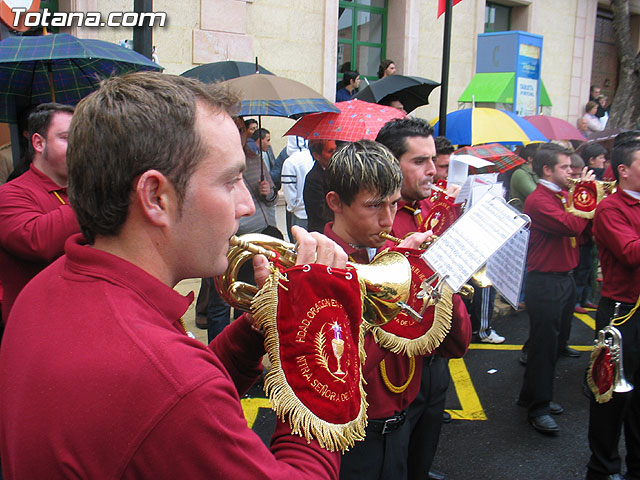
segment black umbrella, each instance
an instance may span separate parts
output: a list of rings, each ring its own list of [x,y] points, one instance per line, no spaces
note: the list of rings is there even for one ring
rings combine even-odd
[[[274,74],[256,63],[240,61],[234,61],[228,60],[200,65],[182,73],[181,76],[197,79],[205,83],[213,83],[218,81],[222,81],[258,73],[273,75]]]
[[[380,103],[384,104],[393,99],[399,100],[403,105],[406,112],[410,112],[420,106],[428,104],[428,97],[432,90],[440,85],[439,83],[422,77],[398,75],[397,74],[388,76],[380,80],[373,82],[356,94],[354,98],[372,103]]]

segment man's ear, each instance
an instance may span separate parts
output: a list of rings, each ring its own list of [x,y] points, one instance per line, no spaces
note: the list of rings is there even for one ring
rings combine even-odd
[[[330,209],[335,213],[342,213],[343,209],[343,204],[338,194],[334,191],[331,191],[326,194],[326,201]]]
[[[36,153],[41,153],[44,151],[46,143],[46,139],[41,135],[38,133],[34,133],[31,138],[32,145]]]
[[[543,165],[542,172],[544,176],[552,176],[555,166],[553,167],[551,167],[547,165]]]
[[[625,178],[626,180],[628,172],[627,171],[628,167],[624,164],[623,163],[619,164],[617,168],[618,172],[619,178]]]
[[[178,198],[172,183],[167,178],[165,175],[156,170],[148,170],[139,176],[135,187],[134,198],[143,214],[153,225],[160,226],[165,226],[170,225],[173,213],[177,211],[177,206]]]

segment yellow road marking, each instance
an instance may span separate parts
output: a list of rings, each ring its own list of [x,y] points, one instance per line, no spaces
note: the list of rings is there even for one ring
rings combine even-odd
[[[449,368],[456,392],[461,406],[461,410],[447,410],[453,419],[472,420],[487,420],[487,418],[465,364],[464,359],[451,359],[449,363]]]
[[[258,397],[253,398],[245,398],[241,399],[241,402],[245,418],[247,422],[249,428],[253,428],[256,419],[260,408],[266,408],[271,409],[270,401],[266,398]]]
[[[574,316],[580,320],[586,325],[593,330],[595,330],[595,321],[590,315],[586,314],[574,313]]]

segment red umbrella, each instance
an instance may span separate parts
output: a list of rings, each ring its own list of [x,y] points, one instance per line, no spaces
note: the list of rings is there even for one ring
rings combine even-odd
[[[524,118],[537,128],[540,132],[550,140],[578,140],[585,141],[585,136],[574,126],[568,122],[558,118],[545,115],[536,115],[534,116],[525,116]]]
[[[517,155],[501,144],[494,143],[475,146],[471,146],[463,147],[455,151],[454,154],[467,154],[493,162],[493,165],[477,168],[469,166],[469,174],[497,173],[503,173],[522,164],[526,163],[526,160]]]
[[[352,100],[345,102],[339,102],[335,105],[340,109],[341,113],[325,112],[309,114],[301,118],[285,135],[295,135],[311,140],[315,139],[336,140],[353,142],[363,139],[375,139],[380,129],[390,120],[405,117],[404,113],[394,108],[357,100]]]

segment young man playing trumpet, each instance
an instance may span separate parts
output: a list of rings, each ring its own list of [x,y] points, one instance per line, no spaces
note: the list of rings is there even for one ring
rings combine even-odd
[[[378,234],[391,231],[401,195],[402,175],[397,159],[383,146],[369,140],[342,146],[333,156],[327,168],[327,203],[334,216],[334,221],[326,225],[324,234],[343,247],[352,260],[361,263],[369,263],[386,242]],[[412,427],[407,420],[407,409],[414,400],[420,387],[422,365],[421,356],[417,358],[394,353],[378,344],[373,334],[367,333],[365,337],[366,362],[363,370],[366,386],[369,419],[365,441],[357,443],[342,459],[340,477],[346,480],[379,478],[404,480],[408,478],[408,446]],[[470,337],[470,327],[467,322],[452,322],[451,331],[440,348],[446,348],[452,356],[461,356],[466,350]],[[414,234],[402,242],[400,247],[417,248],[431,236],[430,232]],[[455,300],[456,306],[464,308],[460,300]],[[425,316],[424,322],[431,320]]]
[[[437,172],[435,164],[437,150],[433,135],[433,130],[425,120],[412,118],[389,121],[379,132],[376,140],[389,148],[398,160],[403,178],[401,188],[401,199],[398,203],[398,211],[393,224],[392,234],[400,239],[411,232],[416,232],[420,228],[434,206],[429,199]],[[431,467],[437,448],[445,406],[446,394],[450,380],[447,359],[442,357],[461,357],[468,346],[471,336],[471,326],[468,314],[459,296],[454,295],[454,316],[455,322],[468,328],[468,336],[463,350],[455,352],[438,349],[438,354],[425,356],[422,361],[422,375],[419,394],[409,410],[409,419],[412,425],[411,441],[409,447],[409,479],[423,480],[424,478],[437,479],[444,478],[444,474],[434,471]],[[453,197],[457,193],[457,189],[448,191]]]
[[[625,377],[635,386],[634,391],[622,393],[614,391],[610,400],[604,403],[598,403],[592,397],[590,407],[588,440],[591,452],[586,479],[590,480],[619,479],[640,479],[640,314],[635,310],[640,292],[640,141],[636,140],[615,146],[612,157],[612,168],[618,184],[618,190],[607,197],[597,206],[593,224],[593,231],[600,256],[603,278],[601,297],[596,315],[596,332],[610,324],[618,303],[616,327],[621,332],[623,359],[618,368],[623,368]],[[627,454],[626,458],[627,472],[625,477],[621,477],[621,460],[617,449],[623,424],[625,434]],[[624,321],[624,316],[631,313],[630,317]]]
[[[181,319],[193,299],[193,294],[183,296],[171,288],[182,279],[221,275],[228,267],[227,250],[240,218],[254,214],[254,205],[242,179],[245,161],[237,128],[230,114],[239,100],[222,87],[172,75],[144,72],[106,79],[97,90],[80,102],[71,121],[67,159],[69,170],[69,197],[83,234],[70,237],[65,246],[66,254],[36,276],[23,290],[11,312],[0,354],[0,448],[4,478],[257,478],[336,479],[340,457],[293,433],[289,425],[278,421],[270,449],[248,428],[239,399],[261,373],[264,336],[253,328],[251,315],[239,318],[207,346],[187,335]],[[345,267],[346,254],[324,236],[294,229],[299,245],[297,261],[303,264],[315,262],[338,268]],[[268,277],[267,260],[259,255],[254,262],[256,279]]]

